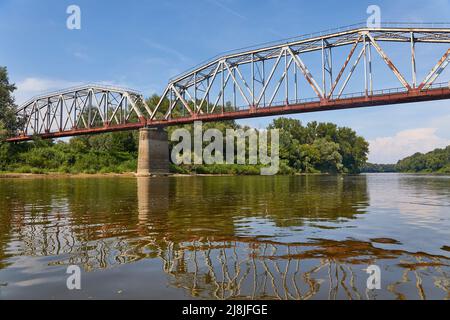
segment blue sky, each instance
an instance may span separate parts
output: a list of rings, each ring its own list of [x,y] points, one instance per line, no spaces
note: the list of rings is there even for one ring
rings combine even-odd
[[[3,43],[0,52],[0,64],[8,67],[11,80],[17,84],[16,98],[19,103],[32,96],[42,92],[90,82],[113,84],[133,88],[141,91],[147,96],[154,93],[161,94],[169,78],[217,54],[228,50],[365,21],[368,16],[366,12],[368,5],[375,4],[381,7],[382,21],[441,22],[450,22],[450,2],[445,0],[411,1],[311,1],[277,0],[261,1],[239,0],[129,1],[39,0],[0,0],[0,35]],[[292,116],[303,121],[328,121],[351,127],[371,142],[370,160],[376,162],[393,162],[415,151],[427,151],[450,144],[450,102],[439,101],[368,109],[362,109],[305,114]],[[82,30],[68,30],[66,26],[66,8],[72,4],[80,6],[82,15]],[[446,48],[441,47],[437,52],[423,53],[428,62],[427,67],[431,67],[444,52]],[[241,122],[256,127],[264,127],[272,118],[259,118]]]

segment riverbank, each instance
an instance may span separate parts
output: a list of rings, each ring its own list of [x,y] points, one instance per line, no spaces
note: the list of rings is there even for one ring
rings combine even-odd
[[[90,174],[86,173],[73,173],[75,174],[67,173],[50,172],[48,173],[20,173],[4,172],[0,172],[0,179],[11,179],[54,178],[90,178],[125,177],[138,177],[134,172],[120,173],[94,173]],[[237,174],[218,174],[184,173],[170,173],[164,176],[177,177],[229,177],[242,176]],[[288,175],[279,174],[278,176],[322,176],[331,175],[328,173],[296,173]],[[260,176],[260,174],[255,174],[253,175],[246,175],[249,176]]]
[[[41,173],[37,174],[33,173],[8,173],[10,172],[4,173],[0,172],[0,179],[5,178],[3,179],[36,178],[80,178],[99,177],[97,178],[106,177],[135,177],[135,174],[130,172],[131,173],[95,173],[91,174],[83,173],[72,174],[68,173]]]

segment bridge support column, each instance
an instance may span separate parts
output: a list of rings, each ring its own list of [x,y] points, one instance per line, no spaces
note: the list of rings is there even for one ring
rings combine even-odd
[[[169,149],[168,136],[167,132],[162,129],[156,129],[144,128],[140,129],[138,163],[137,176],[164,175],[169,173]]]

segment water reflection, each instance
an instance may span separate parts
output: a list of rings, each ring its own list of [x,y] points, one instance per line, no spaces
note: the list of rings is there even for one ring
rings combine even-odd
[[[409,182],[399,175],[387,184],[375,176],[333,177],[310,176],[306,177],[268,177],[138,178],[0,180],[0,283],[7,281],[14,287],[14,280],[2,278],[2,271],[14,270],[21,256],[31,260],[37,257],[52,257],[48,267],[62,267],[72,264],[81,265],[85,271],[98,271],[131,266],[143,261],[160,261],[160,271],[154,275],[165,280],[173,288],[185,292],[189,297],[213,299],[349,299],[388,298],[401,299],[450,298],[449,261],[447,251],[439,250],[449,239],[443,236],[424,250],[408,250],[421,247],[411,239],[421,237],[408,232],[412,219],[421,214],[415,207],[407,209],[409,216],[400,218],[391,213],[416,192],[438,204],[427,217],[442,226],[437,235],[448,232],[448,193],[439,182],[424,184],[422,180]],[[383,269],[383,291],[366,290],[367,275],[364,270],[369,264],[377,264]],[[33,273],[28,269],[19,280],[23,281]],[[98,276],[96,285],[102,287],[102,278]],[[380,228],[391,222],[391,229]],[[126,289],[141,292],[139,288],[131,287]],[[141,283],[149,291],[149,284]],[[101,297],[110,297],[106,291]]]

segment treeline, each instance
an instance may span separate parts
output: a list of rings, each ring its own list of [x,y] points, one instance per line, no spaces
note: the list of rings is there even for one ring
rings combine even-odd
[[[409,173],[435,173],[450,174],[450,145],[443,149],[436,149],[425,154],[421,153],[417,153],[411,156],[405,158],[397,162],[397,164],[377,164],[367,163],[363,165],[361,171],[364,173],[386,173],[390,172]]]
[[[6,172],[25,173],[69,173],[73,174],[80,173],[114,173],[135,172],[137,164],[137,137],[135,132],[122,132],[118,133],[111,133],[94,136],[89,136],[73,138],[67,142],[61,141],[55,142],[51,140],[42,140],[38,138],[31,142],[16,144],[4,143],[0,144],[0,171]]]
[[[447,148],[441,149],[436,149],[432,151],[425,154],[417,153],[409,157],[403,159],[398,162],[396,166],[397,171],[401,172],[420,173],[441,173],[450,174],[450,146],[445,147]]]
[[[362,167],[361,171],[364,173],[392,173],[397,172],[397,168],[395,164],[381,164],[367,163]]]

